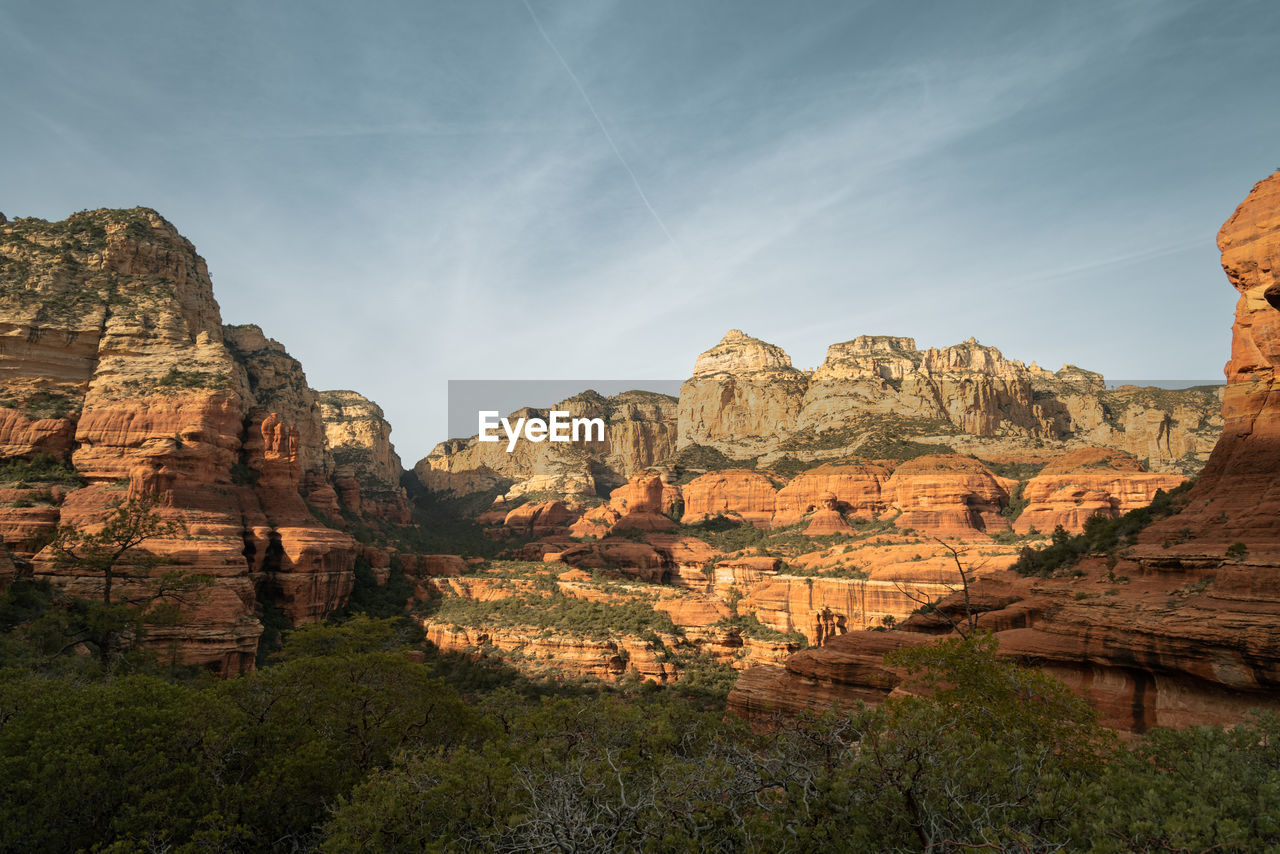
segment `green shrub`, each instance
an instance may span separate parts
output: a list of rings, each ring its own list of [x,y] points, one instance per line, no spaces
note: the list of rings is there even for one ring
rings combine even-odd
[[[61,460],[49,454],[37,454],[29,460],[18,458],[0,462],[0,483],[7,484],[30,483],[53,483],[76,487],[84,486],[87,481],[65,460]]]
[[[429,617],[436,622],[466,627],[500,626],[537,628],[560,633],[573,633],[605,641],[623,635],[638,636],[657,633],[679,635],[679,631],[665,612],[655,610],[650,602],[636,599],[620,602],[590,602],[557,592],[550,593],[523,593],[492,601],[479,601],[450,596],[437,600]]]
[[[777,630],[762,623],[755,614],[740,615],[722,619],[715,624],[717,627],[732,628],[737,628],[741,634],[751,638],[766,641],[792,643],[802,647],[807,646],[807,639],[803,634],[797,631],[783,632]]]
[[[710,447],[694,444],[681,449],[670,461],[678,470],[677,483],[682,485],[707,472],[731,469],[756,469],[757,457],[738,459],[730,458],[718,450]]]
[[[1178,511],[1180,504],[1178,500],[1192,486],[1192,481],[1187,481],[1168,493],[1158,489],[1150,505],[1133,510],[1117,518],[1107,518],[1097,515],[1086,520],[1083,533],[1073,536],[1066,533],[1060,525],[1053,533],[1051,544],[1040,549],[1024,548],[1012,569],[1025,576],[1048,576],[1059,574],[1073,566],[1086,554],[1109,553],[1134,543],[1139,532],[1154,522],[1169,517]]]

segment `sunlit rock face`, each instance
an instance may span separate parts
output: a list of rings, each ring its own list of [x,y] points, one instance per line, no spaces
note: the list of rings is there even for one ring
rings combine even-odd
[[[58,223],[23,218],[0,224],[0,371],[5,395],[0,402],[0,457],[10,459],[48,453],[82,480],[31,484],[11,503],[36,505],[0,510],[0,535],[16,553],[61,522],[91,530],[127,497],[153,496],[164,516],[184,523],[186,535],[150,541],[145,547],[165,560],[152,574],[174,570],[211,576],[212,584],[184,605],[180,624],[151,627],[147,641],[185,660],[229,673],[252,669],[262,628],[257,616],[259,599],[269,599],[293,622],[317,621],[344,604],[351,589],[357,546],[351,536],[318,520],[303,496],[337,525],[342,509],[334,482],[338,472],[318,394],[308,386],[300,365],[255,326],[223,326],[205,262],[173,226],[152,210],[88,211]],[[396,518],[405,515],[397,465],[381,425],[344,438],[343,445],[367,447],[374,466],[367,476],[388,489],[375,497],[376,512]],[[55,565],[46,551],[34,555],[34,572],[82,596],[100,596],[101,579]],[[144,595],[150,582],[133,576],[119,581],[120,597]]]
[[[1280,172],[1259,183],[1222,228],[1218,240],[1227,277],[1239,293],[1223,405],[1224,428],[1198,481],[1182,499],[1181,511],[1143,530],[1136,543],[1108,559],[1088,557],[1063,577],[1023,578],[1003,571],[982,577],[968,591],[980,626],[996,631],[1001,654],[1042,668],[1085,696],[1113,728],[1142,732],[1152,727],[1237,722],[1252,708],[1280,709],[1280,448],[1280,400],[1273,391],[1280,352]],[[882,664],[881,654],[950,630],[937,616],[918,615],[888,633],[849,631],[817,649],[797,654],[783,667],[756,667],[743,674],[730,698],[731,708],[749,717],[882,699],[900,683],[900,675]],[[1090,468],[1087,454],[1043,471],[1029,507],[1049,521],[1064,518],[1056,479]],[[1119,477],[1111,496],[1138,493],[1150,487],[1134,461],[1093,452],[1094,475],[1106,481]],[[938,605],[943,612],[959,614],[964,600],[957,593]]]
[[[600,418],[607,426],[602,441],[594,434],[569,442],[519,442],[509,451],[506,442],[479,442],[476,436],[451,439],[438,445],[412,468],[416,479],[429,490],[461,496],[494,489],[512,499],[531,493],[555,492],[563,496],[604,496],[627,481],[634,475],[672,456],[676,451],[676,400],[668,395],[643,391],[629,391],[610,397],[587,391],[552,405],[551,410],[525,408],[509,414],[512,424],[518,417],[547,419],[550,410],[567,413],[566,418]]]
[[[1087,448],[1072,452],[1052,462],[1026,484],[1020,496],[1029,503],[1013,524],[1014,530],[1023,535],[1035,530],[1046,534],[1060,527],[1070,533],[1081,533],[1087,519],[1098,514],[1111,519],[1137,508],[1149,505],[1159,490],[1170,491],[1186,480],[1182,475],[1147,472],[1139,460],[1130,454],[1111,449]]]

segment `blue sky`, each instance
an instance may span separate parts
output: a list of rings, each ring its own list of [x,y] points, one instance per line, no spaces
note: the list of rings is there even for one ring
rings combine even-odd
[[[801,369],[820,364],[827,345],[863,334],[913,335],[921,346],[953,344],[972,336],[1026,362],[1079,364],[1115,378],[1218,379],[1228,354],[1234,294],[1219,269],[1214,234],[1253,183],[1280,166],[1280,5],[1273,2],[743,2],[476,0],[465,2],[7,2],[0,6],[0,211],[57,220],[80,208],[150,206],[171,219],[207,259],[226,323],[256,322],[301,360],[314,387],[358,389],[384,406],[407,466],[444,438],[448,379],[684,378],[697,355],[734,327],[784,347]]]

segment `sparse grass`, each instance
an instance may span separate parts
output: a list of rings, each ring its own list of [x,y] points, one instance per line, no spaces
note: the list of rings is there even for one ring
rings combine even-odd
[[[855,564],[838,564],[833,566],[820,569],[789,566],[785,573],[789,575],[810,578],[814,577],[859,580],[866,580],[871,577],[866,570]]]
[[[807,646],[807,639],[802,633],[794,631],[788,632],[781,632],[764,624],[753,614],[748,614],[725,618],[717,622],[714,626],[729,628],[737,628],[742,635],[755,639],[770,642],[793,643],[803,647]]]
[[[1211,586],[1213,579],[1206,577],[1182,586],[1174,591],[1172,595],[1184,597],[1199,594],[1204,592]]]
[[[23,399],[11,397],[0,398],[0,407],[19,410],[33,420],[58,419],[74,415],[78,415],[81,403],[81,396],[47,391],[40,391]]]
[[[676,482],[682,485],[707,472],[731,469],[756,469],[757,457],[737,459],[728,457],[717,449],[695,444],[682,449],[669,461],[677,468],[678,474]]]
[[[996,476],[1022,481],[1026,481],[1038,475],[1047,463],[1000,463],[981,460]]]

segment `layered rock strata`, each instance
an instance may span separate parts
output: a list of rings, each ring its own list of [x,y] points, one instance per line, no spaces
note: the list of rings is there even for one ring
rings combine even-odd
[[[1198,482],[1182,499],[1180,512],[1142,531],[1136,544],[1108,558],[1090,557],[1063,576],[1040,579],[995,572],[972,585],[969,598],[982,626],[996,632],[1001,654],[1044,669],[1087,698],[1112,727],[1139,732],[1157,726],[1233,723],[1253,708],[1280,710],[1280,598],[1273,583],[1280,566],[1280,485],[1280,403],[1272,392],[1280,355],[1280,176],[1279,172],[1258,184],[1220,231],[1218,241],[1228,279],[1239,292],[1223,408],[1224,429]],[[901,632],[848,632],[822,648],[794,656],[785,666],[747,670],[730,697],[731,708],[750,717],[883,699],[900,681],[879,662],[883,653],[950,629],[937,618],[916,616],[905,623]],[[962,614],[964,601],[955,595],[939,604],[941,611]]]
[[[1047,533],[1061,527],[1070,533],[1081,533],[1087,519],[1095,515],[1112,519],[1132,510],[1149,505],[1159,490],[1167,492],[1179,486],[1186,478],[1176,474],[1146,472],[1140,462],[1132,455],[1108,449],[1082,449],[1048,464],[1022,488],[1021,497],[1027,504],[1012,526],[1017,533],[1026,534],[1033,530]]]
[[[678,400],[637,391],[607,399],[588,391],[554,408],[607,420],[607,442],[566,444],[520,442],[510,454],[504,444],[455,439],[442,443],[414,467],[417,477],[428,489],[461,495],[494,489],[511,496],[548,491],[566,495],[603,495],[639,470],[661,464],[696,473],[730,467],[765,469],[783,462],[808,468],[826,461],[897,459],[920,453],[902,446],[903,439],[986,458],[1044,448],[1050,457],[1089,446],[1122,450],[1145,460],[1152,471],[1188,474],[1200,470],[1221,428],[1221,387],[1211,386],[1175,390],[1129,386],[1109,390],[1101,375],[1068,364],[1055,372],[1004,357],[1001,351],[972,339],[951,347],[919,349],[913,338],[866,335],[830,346],[823,364],[814,370],[798,371],[782,349],[733,329],[715,346],[698,356]],[[544,410],[523,410],[512,415],[547,417]]]
[[[521,442],[509,453],[505,442],[480,442],[476,436],[442,442],[414,466],[414,474],[425,487],[434,491],[464,495],[497,488],[512,498],[535,492],[554,492],[568,496],[605,495],[636,473],[671,457],[676,451],[676,401],[668,395],[633,390],[609,398],[588,391],[553,405],[552,409],[568,413],[569,418],[601,418],[606,424],[604,441],[550,442]],[[513,424],[518,417],[547,419],[550,410],[528,408],[509,414]]]
[[[344,603],[351,588],[357,547],[350,535],[320,523],[303,500],[304,494],[330,513],[340,510],[322,414],[297,362],[255,327],[223,327],[205,263],[174,227],[153,211],[87,211],[59,223],[20,218],[0,225],[0,373],[5,385],[0,405],[0,457],[10,461],[50,455],[5,469],[29,472],[0,518],[0,535],[19,550],[60,523],[92,531],[125,499],[149,495],[158,502],[161,515],[184,524],[185,536],[148,541],[144,548],[163,559],[148,575],[177,571],[212,577],[213,583],[185,605],[179,625],[150,628],[147,642],[167,650],[177,648],[177,660],[208,665],[227,674],[252,668],[259,634],[258,599],[266,597],[294,621],[319,620]],[[35,555],[34,572],[81,596],[100,596],[101,579],[55,564],[47,551]],[[154,588],[153,579],[129,576],[120,581],[120,596],[145,598]]]

